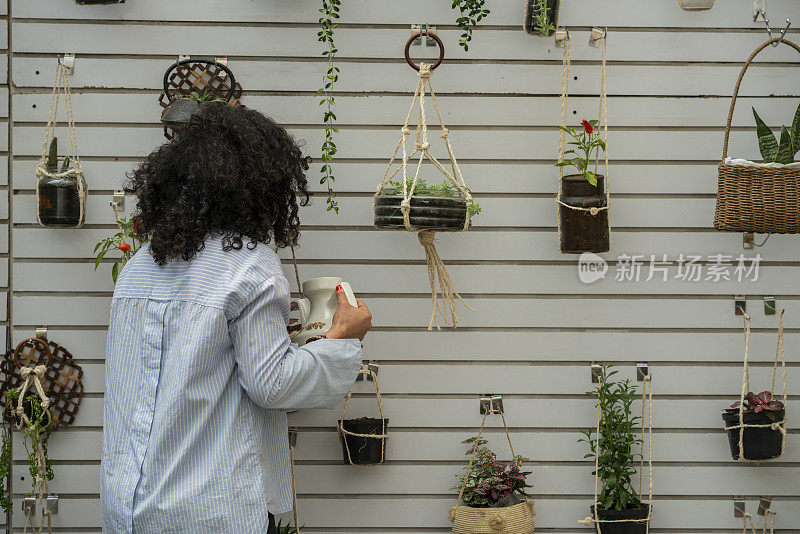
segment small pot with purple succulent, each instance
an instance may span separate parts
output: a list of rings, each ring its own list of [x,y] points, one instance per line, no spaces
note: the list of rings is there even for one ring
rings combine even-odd
[[[735,461],[741,457],[747,460],[766,460],[776,458],[782,454],[785,438],[785,404],[779,400],[775,399],[771,391],[764,391],[757,394],[751,392],[747,394],[743,403],[737,402],[723,411],[722,417],[725,422],[732,456]]]

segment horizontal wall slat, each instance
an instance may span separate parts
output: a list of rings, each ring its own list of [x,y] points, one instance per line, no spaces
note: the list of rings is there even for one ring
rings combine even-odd
[[[710,68],[706,65],[615,65],[608,65],[608,95],[683,96],[731,96],[741,65],[721,65]],[[516,63],[458,64],[444,64],[436,70],[433,83],[436,93],[511,93],[560,95],[562,65],[520,64]],[[70,80],[71,87],[161,89],[164,71],[169,67],[171,61],[148,59],[107,59],[83,57]],[[320,61],[237,60],[230,65],[242,86],[248,91],[317,91],[326,65]],[[407,64],[398,58],[389,62],[366,63],[339,61],[340,77],[335,91],[356,92],[383,91],[411,93],[416,85],[417,78]],[[796,67],[759,64],[750,68],[741,88],[740,96],[779,95],[798,95]],[[55,58],[18,56],[13,62],[13,74],[16,85],[22,87],[51,87]],[[570,93],[576,95],[598,95],[601,69],[593,64],[573,66]]]

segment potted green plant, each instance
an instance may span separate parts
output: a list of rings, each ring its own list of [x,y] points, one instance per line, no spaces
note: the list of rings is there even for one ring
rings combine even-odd
[[[86,187],[82,171],[78,169],[71,170],[71,161],[70,156],[65,156],[62,164],[59,169],[58,145],[57,138],[53,136],[44,165],[37,168],[38,179],[37,188],[37,218],[40,224],[45,227],[64,228],[78,228],[84,223],[85,215]]]
[[[526,481],[531,471],[523,471],[523,464],[529,459],[515,455],[507,462],[499,461],[495,453],[486,446],[488,440],[483,439],[478,435],[461,442],[469,446],[466,453],[471,459],[463,475],[455,475],[458,483],[450,489],[460,491],[459,503],[450,511],[454,534],[466,534],[476,532],[496,532],[508,534],[532,534],[534,530],[534,516],[530,497],[525,490],[533,486]]]
[[[445,231],[463,229],[467,215],[478,215],[481,211],[479,204],[474,203],[467,209],[466,198],[446,180],[436,185],[428,185],[424,179],[419,179],[410,200],[411,205],[410,218],[411,225],[416,229]],[[404,198],[403,182],[391,181],[374,200],[374,224],[379,229],[401,229],[405,227],[401,204]],[[406,190],[410,191],[414,179],[410,177],[406,181]]]
[[[299,531],[298,528],[290,523],[287,523],[285,526],[283,523],[283,519],[280,519],[276,525],[277,534],[298,534]]]
[[[558,127],[572,138],[566,145],[570,148],[564,152],[564,159],[556,163],[557,167],[574,167],[578,173],[560,176],[559,204],[560,232],[560,249],[562,253],[607,252],[610,248],[610,230],[608,222],[608,201],[605,181],[605,177],[590,170],[592,151],[597,157],[600,151],[606,151],[606,145],[597,128],[598,120],[583,120],[580,128]]]
[[[742,404],[738,401],[723,411],[722,417],[725,424],[732,456],[734,460],[740,460],[740,452],[746,460],[765,460],[775,458],[782,454],[783,446],[783,432],[785,432],[785,404],[775,398],[770,390],[756,394],[749,392]],[[740,448],[740,436],[742,440],[742,452]]]
[[[525,5],[524,22],[523,27],[527,34],[548,37],[554,33],[558,24],[558,17],[560,4],[560,0],[526,0]]]
[[[180,95],[175,98],[165,110],[161,117],[161,121],[166,127],[173,128],[184,126],[189,123],[191,116],[200,111],[201,107],[209,103],[216,102],[226,103],[225,100],[216,96],[213,92],[207,91],[201,94],[197,92],[192,92],[188,95]]]
[[[633,486],[632,479],[636,473],[636,463],[641,454],[634,449],[642,446],[642,441],[635,433],[635,427],[641,418],[633,415],[632,406],[637,397],[636,388],[629,379],[616,381],[612,378],[618,373],[610,364],[601,365],[601,376],[595,391],[588,392],[596,399],[600,419],[597,427],[586,431],[579,441],[588,445],[590,450],[584,457],[596,459],[597,469],[593,473],[599,480],[602,490],[597,494],[596,505],[590,507],[592,517],[600,521],[596,523],[598,534],[643,534],[647,532],[650,512],[648,503],[643,503]]]

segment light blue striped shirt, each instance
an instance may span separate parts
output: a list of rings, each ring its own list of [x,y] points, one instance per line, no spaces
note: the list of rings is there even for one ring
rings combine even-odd
[[[103,445],[100,484],[104,532],[129,534],[208,533],[262,534],[267,530],[268,513],[284,513],[292,508],[286,410],[334,407],[352,386],[361,364],[361,346],[357,340],[319,340],[302,348],[290,343],[286,329],[289,312],[289,287],[276,254],[267,246],[224,252],[219,237],[209,237],[204,248],[193,261],[176,260],[162,267],[155,264],[146,246],[128,262],[117,282],[111,307],[107,345]]]

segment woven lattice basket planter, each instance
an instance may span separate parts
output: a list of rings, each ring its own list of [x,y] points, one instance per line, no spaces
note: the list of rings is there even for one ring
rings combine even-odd
[[[772,44],[782,42],[800,52],[800,47],[792,42],[775,38],[766,42],[753,52],[744,65],[735,86],[726,126],[722,159],[718,171],[718,186],[714,224],[715,229],[724,231],[792,234],[800,233],[800,167],[774,167],[732,164],[728,158],[729,139],[734,109],[743,77],[755,56]]]

